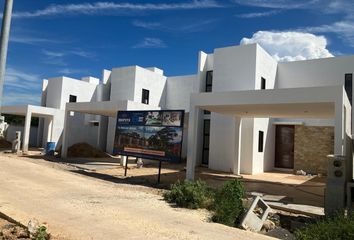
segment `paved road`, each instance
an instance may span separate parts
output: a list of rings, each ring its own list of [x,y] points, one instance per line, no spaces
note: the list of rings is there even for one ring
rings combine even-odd
[[[110,183],[79,175],[40,163],[34,163],[33,160],[4,155],[0,155],[0,211],[25,224],[33,217],[37,218],[40,222],[47,222],[51,232],[60,239],[190,239],[271,239],[264,236],[206,221],[207,215],[205,211],[198,211],[175,208],[171,207],[163,201],[160,196],[144,191],[144,187]]]

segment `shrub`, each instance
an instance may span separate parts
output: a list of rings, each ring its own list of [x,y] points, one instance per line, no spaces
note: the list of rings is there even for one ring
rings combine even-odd
[[[44,226],[40,226],[37,230],[37,231],[33,237],[32,239],[35,240],[46,240],[50,239],[50,235],[47,232],[47,228]]]
[[[245,196],[245,191],[242,183],[237,179],[226,182],[220,190],[216,194],[214,204],[214,214],[212,220],[215,222],[221,223],[230,226],[236,226],[238,222],[240,217],[244,211],[241,198]]]
[[[189,181],[187,180],[182,182],[178,181],[171,186],[171,190],[164,193],[164,199],[169,202],[175,204],[180,207],[184,207],[193,209],[202,208],[208,208],[212,205],[213,201],[213,190],[209,187],[208,187],[206,183],[200,180],[194,181]]]
[[[329,218],[324,218],[313,224],[311,224],[304,228],[298,229],[295,233],[296,239],[303,240],[308,240],[312,239],[321,240],[350,240],[354,239],[354,213],[352,212],[346,216],[342,213],[338,214],[333,217]]]

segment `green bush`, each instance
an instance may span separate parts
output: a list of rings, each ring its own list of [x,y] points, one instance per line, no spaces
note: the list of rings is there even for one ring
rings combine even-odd
[[[182,207],[194,209],[201,208],[208,208],[212,205],[213,201],[213,190],[209,187],[208,187],[206,183],[200,180],[194,181],[186,181],[188,180],[182,182],[178,181],[171,186],[171,190],[164,193],[164,199],[171,203],[175,203],[177,206]]]
[[[354,240],[354,213],[350,213],[346,216],[342,213],[330,218],[324,218],[313,224],[311,224],[304,228],[298,229],[295,233],[296,239],[303,240],[310,240],[314,239],[319,240]]]
[[[44,226],[40,226],[37,230],[36,234],[34,235],[32,239],[35,240],[46,240],[50,239],[50,237],[48,233],[47,232],[47,228]]]
[[[245,197],[245,191],[242,183],[237,179],[226,182],[220,190],[216,194],[214,204],[214,214],[212,220],[215,222],[221,223],[230,226],[236,226],[238,222],[240,217],[244,211],[241,198]]]

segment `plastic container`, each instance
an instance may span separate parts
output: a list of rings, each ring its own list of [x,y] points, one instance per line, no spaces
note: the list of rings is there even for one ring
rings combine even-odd
[[[46,155],[54,155],[55,150],[55,146],[56,146],[55,142],[47,142],[46,147]]]

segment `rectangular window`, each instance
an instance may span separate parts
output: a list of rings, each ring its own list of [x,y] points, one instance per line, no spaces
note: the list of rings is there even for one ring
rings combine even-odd
[[[206,85],[205,92],[212,92],[213,75],[213,71],[207,71],[206,76]]]
[[[258,152],[263,152],[264,137],[264,133],[263,131],[259,131],[258,142]]]
[[[353,74],[351,73],[346,73],[345,76],[345,90],[348,96],[348,98],[351,104],[352,104],[352,90]]]
[[[207,71],[206,76],[206,83],[205,92],[212,92],[212,88],[213,76],[213,71]],[[204,114],[206,115],[210,115],[210,111],[204,110]]]
[[[142,90],[142,103],[145,104],[149,104],[149,90],[143,89]]]
[[[204,121],[203,132],[203,143],[202,160],[202,164],[203,164],[207,165],[209,161],[209,152],[210,134],[210,121],[209,119],[205,119]]]
[[[73,95],[69,95],[69,102],[77,102],[77,96]]]
[[[261,89],[266,89],[266,79],[262,77],[261,78]]]

